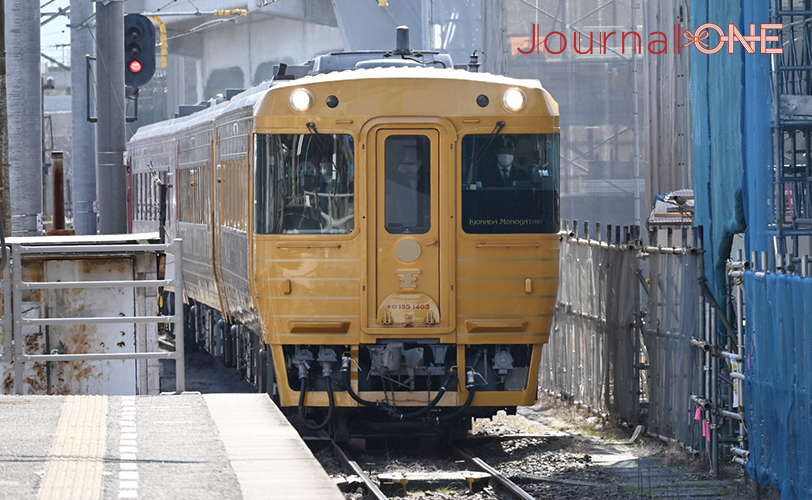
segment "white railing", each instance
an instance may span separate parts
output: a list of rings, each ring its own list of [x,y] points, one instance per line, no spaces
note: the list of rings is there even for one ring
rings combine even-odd
[[[26,363],[35,362],[166,359],[173,359],[176,364],[176,392],[185,391],[183,279],[180,265],[176,265],[172,279],[152,280],[57,281],[22,281],[23,259],[34,256],[84,256],[116,254],[162,252],[173,254],[176,263],[182,262],[182,241],[178,239],[170,244],[156,244],[29,246],[18,244],[11,244],[11,266],[6,265],[0,285],[4,298],[4,314],[1,321],[5,332],[5,350],[0,358],[0,362],[14,361],[14,394],[22,394],[24,367]],[[23,326],[107,324],[135,324],[140,323],[171,323],[176,334],[175,350],[171,352],[158,351],[152,352],[112,353],[26,354],[23,333]],[[174,288],[174,314],[169,316],[66,317],[38,318],[23,318],[23,292],[29,290],[50,289],[131,288],[144,288],[161,286]]]

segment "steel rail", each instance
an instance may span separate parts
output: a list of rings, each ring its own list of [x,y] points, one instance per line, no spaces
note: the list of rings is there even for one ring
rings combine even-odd
[[[529,494],[506,476],[501,473],[489,465],[481,459],[473,456],[464,450],[456,446],[452,446],[452,450],[455,455],[475,465],[485,472],[491,475],[509,494],[515,498],[523,500],[535,500],[535,498]]]
[[[351,460],[338,444],[333,440],[331,440],[333,450],[336,457],[346,469],[359,477],[363,482],[368,492],[370,497],[376,500],[388,500],[388,498],[355,461]]]

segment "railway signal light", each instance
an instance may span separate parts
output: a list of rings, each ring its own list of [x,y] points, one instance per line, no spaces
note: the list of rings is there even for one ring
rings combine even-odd
[[[150,20],[145,16],[138,14],[126,14],[124,20],[125,46],[125,84],[130,87],[138,88],[147,84],[153,76],[156,67],[155,48],[155,30]]]

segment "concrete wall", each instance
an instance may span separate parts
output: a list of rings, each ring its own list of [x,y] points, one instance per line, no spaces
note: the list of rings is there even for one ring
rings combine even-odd
[[[301,63],[321,53],[342,49],[342,41],[338,28],[296,19],[270,18],[262,21],[231,26],[227,29],[213,29],[204,37],[203,56],[199,63],[199,70],[202,80],[198,85],[198,95],[200,99],[207,99],[218,93],[224,93],[226,88],[248,88],[272,77],[272,66],[281,62],[292,64]]]
[[[167,5],[166,1],[132,0],[127,2],[126,11],[159,16],[166,26],[169,63],[166,69],[166,91],[168,104],[167,117],[181,104],[192,104],[212,98],[230,88],[247,88],[271,77],[273,65],[281,62],[299,64],[323,52],[343,49],[343,43],[330,0],[302,0],[270,3],[264,6],[250,1],[247,15],[214,16],[214,10],[246,9],[246,2],[223,0],[200,0],[194,4],[178,2]],[[201,15],[176,15],[194,13],[196,8]]]

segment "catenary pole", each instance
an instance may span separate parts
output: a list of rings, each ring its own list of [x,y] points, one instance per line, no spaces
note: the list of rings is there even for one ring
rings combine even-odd
[[[96,152],[95,125],[87,120],[88,98],[89,100],[86,57],[94,54],[92,27],[90,21],[93,15],[93,3],[83,0],[70,0],[71,54],[72,151],[71,155],[73,196],[73,212],[75,233],[83,235],[96,234],[96,216],[94,209],[96,198]]]
[[[0,0],[0,166],[0,208],[2,211],[2,223],[4,230],[4,234],[10,235],[12,230],[11,221],[11,200],[9,188],[9,168],[10,170],[7,118],[6,68],[5,35],[5,0]]]
[[[40,70],[40,1],[12,1],[5,4],[6,66],[7,71],[6,86],[7,97],[10,176],[6,187],[11,188],[12,229],[14,236],[32,236],[41,234],[40,221],[42,210],[42,90]]]
[[[126,233],[126,175],[123,157],[125,146],[125,96],[124,73],[124,1],[114,0],[109,2],[95,1],[96,11],[96,112],[98,117],[96,130],[97,148],[97,201],[99,213],[98,234],[113,234]]]

